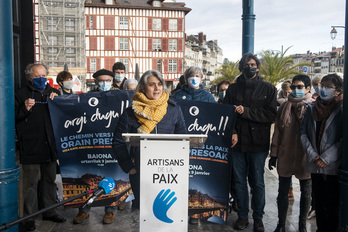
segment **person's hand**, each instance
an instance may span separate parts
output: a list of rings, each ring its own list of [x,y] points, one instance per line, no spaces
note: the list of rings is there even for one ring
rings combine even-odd
[[[244,107],[241,105],[240,105],[235,108],[235,112],[241,115],[244,113]]]
[[[30,110],[35,104],[35,99],[29,98],[25,100],[25,106],[28,111],[30,111]]]
[[[129,174],[132,175],[136,174],[137,172],[135,168],[133,168],[129,170]]]
[[[238,140],[238,135],[237,134],[233,134],[232,137],[232,141],[231,139],[232,145],[231,146],[232,148],[237,144]]]
[[[322,159],[321,159],[318,155],[315,159],[314,163],[318,166],[322,168],[324,168],[328,167],[328,165],[324,163]]]
[[[52,101],[53,100],[55,96],[58,96],[58,94],[54,92],[52,92],[49,97]]]
[[[276,168],[277,157],[272,157],[269,159],[268,166],[269,170],[273,170],[273,167]]]

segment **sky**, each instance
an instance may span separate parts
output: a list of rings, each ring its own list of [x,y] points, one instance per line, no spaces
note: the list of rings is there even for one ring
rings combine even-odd
[[[281,51],[283,45],[284,52],[287,48],[291,47],[286,54],[306,53],[308,50],[313,53],[319,53],[319,51],[330,51],[333,46],[341,48],[344,43],[344,28],[337,28],[337,37],[333,41],[330,36],[331,26],[344,26],[345,20],[345,0],[254,0],[254,14],[256,15],[255,26],[254,53],[258,54],[265,50],[276,50]],[[185,2],[186,6],[192,9],[186,16],[185,30],[187,35],[196,34],[203,32],[206,36],[206,40],[218,40],[218,44],[223,50],[223,56],[231,61],[237,61],[241,58],[242,52],[242,0],[177,0],[177,2]]]

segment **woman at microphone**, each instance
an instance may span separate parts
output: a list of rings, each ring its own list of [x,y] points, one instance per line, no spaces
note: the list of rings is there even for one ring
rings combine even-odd
[[[183,114],[180,107],[171,99],[169,99],[169,93],[166,87],[165,82],[161,74],[157,71],[153,70],[148,70],[141,77],[134,96],[132,100],[132,106],[126,109],[124,113],[121,116],[116,127],[113,140],[113,150],[120,166],[124,172],[129,173],[130,181],[135,198],[132,207],[139,208],[140,186],[140,147],[131,147],[128,149],[126,144],[122,137],[122,133],[167,134],[186,134],[186,128]]]

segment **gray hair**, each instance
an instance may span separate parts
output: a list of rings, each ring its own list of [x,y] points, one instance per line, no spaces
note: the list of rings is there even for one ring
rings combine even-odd
[[[315,85],[319,85],[318,84],[321,80],[323,76],[324,75],[316,75],[312,80],[312,85],[317,86]]]
[[[129,85],[133,84],[138,85],[138,81],[135,79],[129,79],[125,80],[125,81],[123,85],[123,90],[126,90]]]
[[[201,74],[201,78],[203,78],[203,72],[201,68],[199,67],[192,66],[187,69],[186,70],[184,74],[185,80],[187,84],[187,82],[188,78],[193,77],[196,73],[200,73]]]
[[[45,64],[41,63],[32,63],[27,65],[25,70],[25,74],[27,78],[31,78],[33,75],[33,70],[32,72],[33,67],[38,66],[43,66],[46,70],[47,75],[46,73],[47,76],[49,73],[48,67]]]
[[[140,79],[137,87],[136,90],[137,91],[144,93],[145,93],[145,89],[148,81],[148,78],[152,76],[156,77],[161,83],[163,87],[163,91],[164,91],[168,92],[165,81],[164,80],[160,72],[159,72],[155,70],[149,70],[144,73],[143,74]]]

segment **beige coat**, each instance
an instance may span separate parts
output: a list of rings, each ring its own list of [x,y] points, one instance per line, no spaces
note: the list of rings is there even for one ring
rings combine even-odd
[[[294,174],[300,180],[310,178],[310,173],[306,173],[305,169],[306,157],[302,147],[299,130],[301,121],[302,121],[307,105],[302,103],[300,104],[292,104],[291,111],[285,112],[287,109],[287,104],[285,103],[280,106],[276,119],[274,132],[272,140],[270,156],[273,157],[277,157],[277,169],[279,176],[285,177],[289,177]],[[295,112],[298,107],[305,107],[300,114]],[[287,118],[288,122],[284,126],[284,113],[287,113]],[[302,99],[310,101],[310,94],[306,94],[306,96]],[[295,98],[291,96],[289,98],[289,104],[293,103]]]

